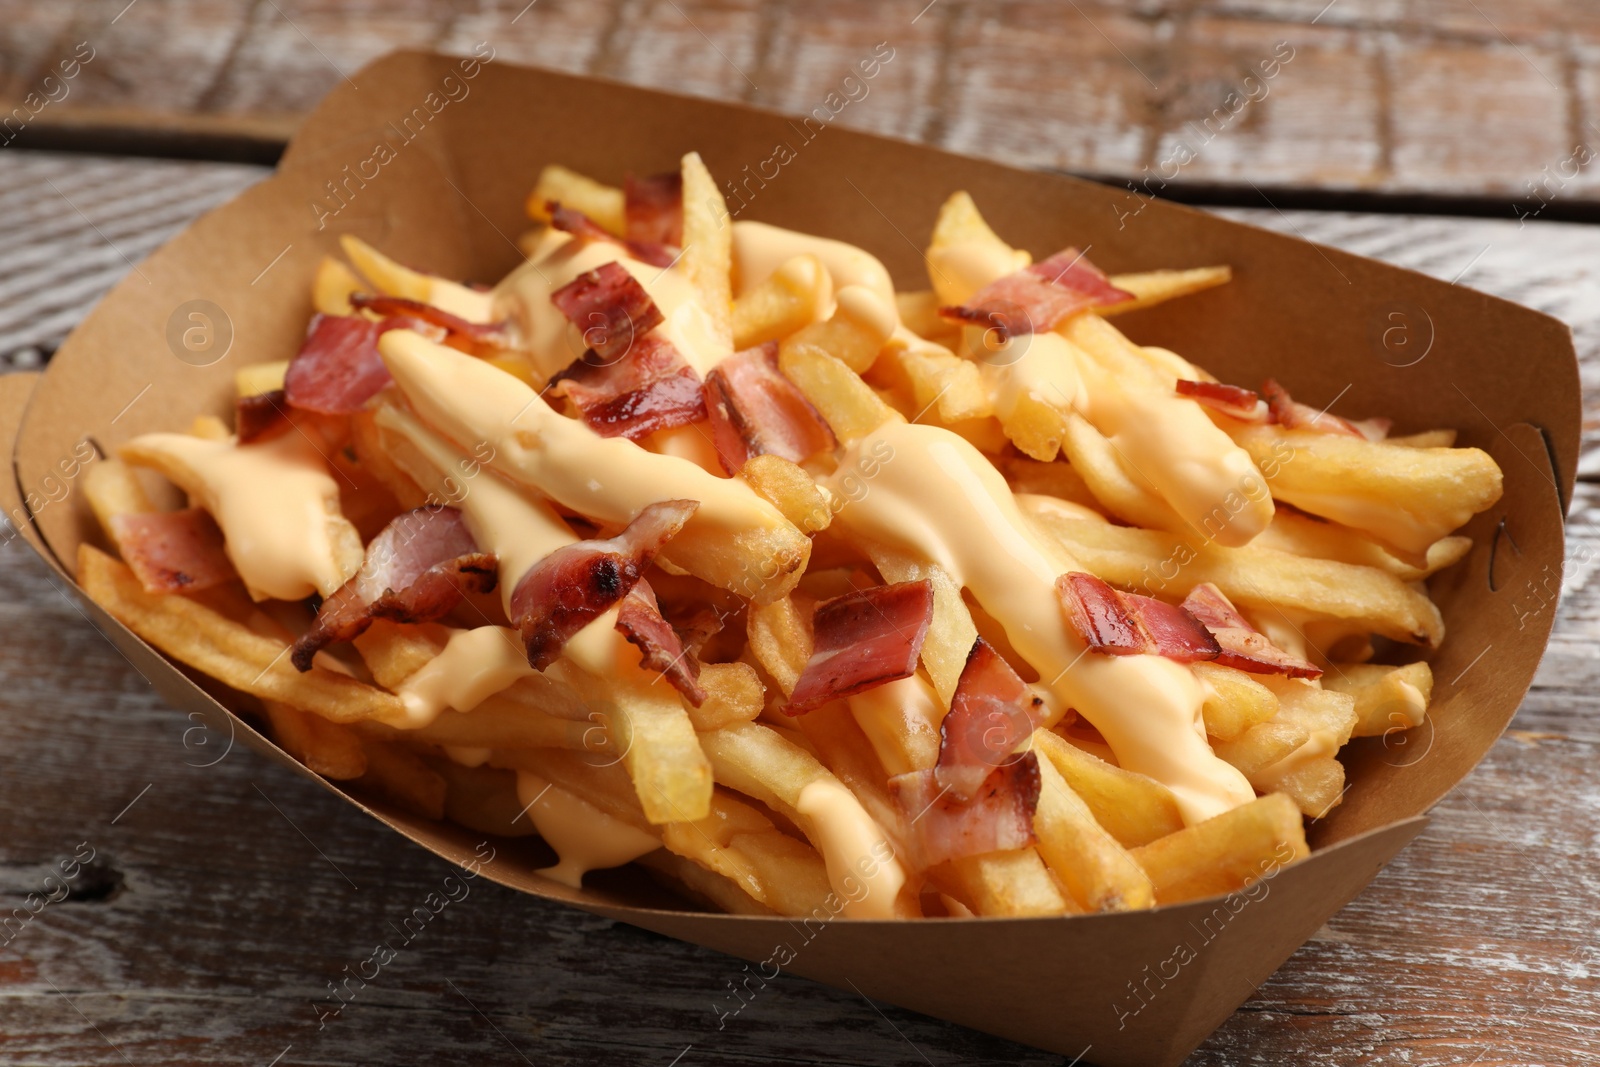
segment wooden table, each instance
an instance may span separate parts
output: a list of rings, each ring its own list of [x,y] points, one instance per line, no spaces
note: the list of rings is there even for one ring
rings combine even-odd
[[[92,847],[96,868],[21,929],[0,928],[0,1061],[47,1064],[676,1063],[1065,1064],[1065,1060],[787,976],[720,1032],[712,1005],[738,967],[728,958],[479,883],[322,1029],[312,1004],[448,874],[447,867],[324,794],[169,710],[20,546],[0,550],[0,910],[20,906],[63,859]],[[1477,771],[1440,805],[1428,830],[1209,1039],[1190,1064],[1562,1064],[1600,1061],[1600,876],[1596,876],[1596,702],[1600,521],[1599,465],[1591,436],[1572,508],[1567,582],[1551,650],[1512,728]],[[266,173],[258,166],[54,154],[0,150],[0,363],[36,365],[105,288],[170,233]],[[1572,323],[1584,363],[1587,410],[1600,416],[1600,278],[1595,230],[1569,223],[1257,209],[1224,208],[1229,216],[1367,254],[1529,304]],[[616,4],[592,9],[543,0],[529,14],[573,49],[548,41],[534,58],[650,81],[690,67],[687,89],[730,93],[718,48],[748,70],[805,69],[811,50],[784,42],[803,5]],[[872,122],[958,147],[1018,147],[1027,122],[1013,115],[1011,140],[971,124],[970,85],[1023,94],[1025,69],[980,57],[973,43],[1020,14],[945,1],[927,12],[957,83],[906,88],[903,106],[925,113],[909,126],[888,114]],[[204,45],[217,24],[240,25],[225,61],[187,71],[116,69],[138,102],[143,79],[192,78],[213,113],[226,113],[250,64],[322,65],[272,14],[286,10],[296,23],[336,16],[265,0],[240,24],[219,5],[194,4],[188,38],[144,37],[154,56]],[[1264,2],[1184,6],[1181,22],[1259,21],[1323,6]],[[1571,24],[1559,47],[1586,57],[1580,8],[1551,2],[1541,8]],[[78,38],[72,20],[42,6],[25,17],[52,22],[50,48]],[[1537,37],[1546,25],[1507,4],[1474,5]],[[1121,19],[1139,27],[1181,17],[1154,2]],[[383,15],[390,29],[432,9],[420,0]],[[672,29],[673,8],[691,13],[707,39]],[[460,15],[448,41],[471,38],[475,19],[506,11]],[[37,29],[7,36],[0,57],[22,40],[43,55]],[[1502,143],[1497,167],[1538,160]],[[112,132],[152,121],[145,112],[107,121]],[[1263,157],[1261,173],[1315,186]],[[162,5],[146,0],[125,11],[121,26]],[[324,49],[358,46],[356,37],[321,36]],[[1458,189],[1493,189],[1480,174]],[[125,0],[93,12],[103,24]],[[1099,22],[1105,5],[1079,5]]]

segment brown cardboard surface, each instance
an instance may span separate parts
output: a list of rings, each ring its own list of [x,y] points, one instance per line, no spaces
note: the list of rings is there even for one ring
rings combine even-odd
[[[295,139],[275,177],[197,221],[118,285],[60,349],[24,412],[15,447],[16,489],[32,492],[85,435],[107,451],[140,432],[184,426],[195,413],[227,411],[238,365],[292,355],[309,314],[309,270],[348,231],[401,259],[449,275],[491,282],[516,262],[523,197],[542,163],[557,161],[606,179],[672,167],[682,151],[698,149],[717,175],[747,183],[742,216],[851,240],[875,251],[905,287],[924,286],[920,254],[939,202],[956,187],[970,190],[999,232],[1039,255],[1075,243],[1109,271],[1231,263],[1232,285],[1127,318],[1123,327],[1138,340],[1170,346],[1226,379],[1250,384],[1272,373],[1305,402],[1396,418],[1398,433],[1446,425],[1494,455],[1506,473],[1506,498],[1468,528],[1479,541],[1470,558],[1434,582],[1451,636],[1433,662],[1438,683],[1429,724],[1400,739],[1363,741],[1347,755],[1351,785],[1344,804],[1312,830],[1318,853],[1281,873],[1241,908],[1213,900],[1129,915],[1053,919],[827,923],[801,946],[790,920],[709,915],[641,905],[660,901],[624,880],[576,893],[534,876],[538,846],[506,842],[484,872],[502,883],[761,962],[785,943],[796,952],[789,970],[1056,1051],[1099,1063],[1177,1063],[1422,827],[1421,815],[1480,760],[1518,707],[1547,640],[1554,613],[1531,610],[1530,590],[1559,587],[1563,511],[1576,467],[1579,407],[1576,363],[1566,327],[1545,315],[1422,276],[1122,191],[829,127],[811,134],[771,113],[493,63],[464,81],[456,60],[405,52],[374,63],[332,94]],[[91,607],[94,619],[170,699],[296,768],[300,767],[132,634]],[[233,335],[226,356],[203,368],[177,358],[167,340],[199,299]],[[362,803],[375,817],[455,863],[471,861],[476,836]],[[35,516],[42,539],[65,561],[93,530],[73,496]],[[437,111],[408,140],[398,126],[450,77],[471,90]],[[781,140],[795,153],[770,181],[759,176]],[[17,388],[0,390],[0,420],[15,417]],[[372,176],[379,141],[393,152]]]

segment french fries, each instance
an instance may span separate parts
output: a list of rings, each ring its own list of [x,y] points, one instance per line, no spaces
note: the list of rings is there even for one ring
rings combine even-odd
[[[717,180],[693,151],[680,159],[681,201],[661,178],[620,188],[551,164],[528,195],[530,264],[493,292],[425,272],[347,234],[308,280],[313,307],[360,335],[382,316],[357,293],[414,300],[417,329],[390,326],[375,343],[392,381],[296,415],[296,431],[241,444],[224,419],[200,415],[186,433],[137,436],[83,474],[83,495],[118,553],[141,569],[171,550],[162,512],[135,468],[159,474],[217,521],[228,555],[199,589],[143,584],[127,564],[88,544],[78,551],[79,583],[111,617],[174,660],[254,699],[279,746],[309,769],[394,812],[504,837],[541,834],[559,859],[544,875],[574,887],[588,870],[634,860],[684,896],[737,915],[821,917],[1062,916],[1144,909],[1217,894],[1246,893],[1307,853],[1305,820],[1327,817],[1351,787],[1338,756],[1348,741],[1421,725],[1434,685],[1428,665],[1357,662],[1393,652],[1377,638],[1435,649],[1446,634],[1424,582],[1471,551],[1458,528],[1500,498],[1501,471],[1447,429],[1378,441],[1295,422],[1285,394],[1242,414],[1223,384],[1177,351],[1139,344],[1107,319],[1228,283],[1228,266],[1102,275],[1080,254],[1035,260],[997,234],[962,191],[941,206],[925,256],[930,289],[894,291],[880,263],[860,249],[732,220]],[[727,374],[710,410],[701,388],[721,359],[768,345],[784,381]],[[240,399],[281,390],[296,354],[282,351],[235,372]],[[421,513],[449,526],[448,545],[388,539]],[[432,579],[469,565],[500,588],[431,589]],[[736,432],[750,457],[727,478],[715,451]],[[589,218],[546,227],[554,201]],[[1031,755],[995,771],[992,747]]]

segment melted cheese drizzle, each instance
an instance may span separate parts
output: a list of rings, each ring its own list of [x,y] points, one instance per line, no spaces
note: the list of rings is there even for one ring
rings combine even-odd
[[[226,553],[254,599],[301,600],[315,592],[331,596],[351,575],[339,569],[330,522],[341,522],[338,487],[316,447],[301,433],[285,433],[267,442],[239,445],[235,439],[211,440],[180,433],[152,433],[135,438],[131,446],[171,458],[174,481],[185,471],[179,486],[213,517],[224,534]]]
[[[760,284],[796,255],[813,254],[820,260],[830,275],[835,293],[847,286],[862,286],[869,290],[893,312],[896,306],[894,287],[888,271],[876,257],[857,246],[754,221],[735,221],[732,226],[733,266],[733,291],[736,296]],[[823,316],[832,313],[831,301]]]
[[[894,903],[907,878],[878,824],[867,814],[853,793],[832,777],[815,779],[803,787],[796,801],[796,811],[812,825],[817,845],[822,852],[831,887],[843,902],[843,914],[848,918],[882,919],[895,918]]]
[[[649,504],[671,499],[695,499],[701,504],[689,521],[689,528],[717,528],[735,534],[789,527],[781,513],[741,480],[719,477],[680,457],[652,453],[624,437],[602,438],[578,420],[559,415],[529,386],[484,362],[405,330],[390,330],[381,337],[380,350],[398,385],[423,419],[457,442],[486,442],[496,450],[490,466],[577,512],[603,523],[625,525]]]
[[[507,688],[520,679],[537,673],[529,664],[522,641],[516,630],[492,625],[454,631],[442,652],[404,680],[397,691],[405,710],[405,721],[389,723],[400,728],[419,728],[430,724],[448,707],[460,712],[472,711],[486,698]]]
[[[1039,536],[1020,511],[1006,481],[975,448],[950,431],[918,424],[888,423],[851,446],[853,450],[892,449],[866,493],[843,507],[836,520],[859,536],[921,555],[951,573],[1004,628],[1016,652],[1035,668],[1062,708],[1073,707],[1101,732],[1124,768],[1149,776],[1171,789],[1187,822],[1192,824],[1254,799],[1255,793],[1241,773],[1215,756],[1205,740],[1200,712],[1204,692],[1188,668],[1156,656],[1115,657],[1086,654],[1083,642],[1068,626],[1053,586],[1058,575],[1081,568],[1063,550]],[[855,458],[847,456],[839,469],[854,470]]]
[[[562,370],[589,347],[578,327],[572,324],[551,300],[549,294],[582,274],[614,261],[622,266],[642,284],[666,320],[657,329],[702,376],[732,352],[718,338],[710,316],[696,301],[693,286],[677,267],[661,268],[628,257],[621,246],[607,241],[582,242],[563,232],[549,229],[542,234],[527,260],[494,288],[493,305],[498,316],[511,318],[522,331],[522,343],[531,354],[535,368],[545,379]]]
[[[942,305],[961,305],[990,283],[1024,268],[1032,262],[1032,256],[1024,250],[1011,249],[997,241],[961,241],[929,249],[926,256],[932,285]]]
[[[559,863],[535,872],[572,888],[580,888],[582,876],[591,870],[621,866],[662,846],[658,839],[596,808],[577,796],[529,772],[518,770],[517,775],[518,800],[525,805],[527,816],[545,841],[557,854]]]
[[[980,372],[989,389],[996,414],[1004,421],[1010,420],[1023,397],[1056,408],[1079,407],[1084,391],[1073,346],[1065,338],[1053,333],[1036,333],[1013,337],[987,354],[980,363]],[[970,339],[984,332],[974,326],[965,329],[972,350],[983,351],[981,347],[973,347]]]
[[[1271,523],[1273,508],[1267,483],[1251,457],[1211,421],[1200,404],[1175,394],[1175,378],[1160,388],[1136,385],[1129,387],[1086,355],[1078,360],[1085,384],[1082,408],[1086,416],[1108,437],[1132,474],[1144,477],[1184,520],[1217,544],[1234,547],[1248,543]]]
[[[888,774],[892,776],[932,768],[937,760],[940,728],[944,710],[931,683],[920,672],[879,686],[848,698],[848,705],[853,717],[871,744]]]
[[[529,497],[491,471],[483,470],[466,485],[465,492],[440,499],[453,499],[476,543],[498,558],[498,587],[507,616],[511,617],[511,598],[520,579],[546,555],[579,540],[549,504]],[[379,409],[376,421],[381,428],[402,435],[413,447],[429,469],[418,469],[401,455],[395,457],[404,469],[426,489],[438,494],[443,472],[456,469],[462,457],[454,447],[409,413],[390,405]],[[616,609],[601,615],[568,640],[562,655],[594,675],[614,670],[626,641],[615,631]],[[493,662],[484,663],[480,657],[476,670],[499,678],[506,675],[495,666],[501,651],[490,646],[473,644],[470,649]],[[514,631],[508,631],[519,648],[522,644]],[[459,653],[463,660],[468,656],[468,646]],[[507,678],[506,687],[517,679]]]

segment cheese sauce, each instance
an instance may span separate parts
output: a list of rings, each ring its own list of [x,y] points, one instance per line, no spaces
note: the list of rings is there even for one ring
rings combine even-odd
[[[848,698],[848,705],[853,717],[869,740],[888,774],[892,776],[932,768],[937,760],[940,739],[939,732],[944,710],[932,685],[920,672],[888,683]]]
[[[732,224],[733,290],[736,296],[758,285],[794,257],[805,254],[815,255],[829,272],[836,293],[846,286],[862,286],[870,290],[892,310],[896,307],[894,287],[888,271],[876,257],[860,248],[845,242],[810,235],[755,221],[736,221]]]
[[[987,241],[964,241],[929,249],[926,255],[931,283],[941,305],[952,306],[964,304],[981,289],[995,281],[1030,265],[1033,257],[1025,251],[1008,248],[999,242]]]
[[[302,600],[314,593],[330,596],[355,572],[340,567],[341,549],[351,545],[335,545],[335,536],[359,546],[359,537],[339,510],[339,488],[314,444],[304,434],[289,432],[265,442],[241,445],[233,438],[210,440],[176,432],[140,435],[126,446],[129,461],[152,466],[141,454],[163,458],[160,469],[212,516],[224,534],[226,553],[254,599]],[[359,568],[359,555],[352,557]]]
[[[1068,626],[1054,587],[1057,575],[1080,568],[1064,550],[1040,537],[1019,510],[1006,481],[973,446],[949,431],[917,424],[887,423],[852,446],[852,450],[877,456],[886,445],[892,453],[866,491],[844,506],[835,520],[856,535],[920,555],[950,572],[1003,627],[1015,651],[1039,672],[1041,683],[1065,708],[1072,707],[1100,731],[1124,768],[1150,776],[1172,790],[1187,823],[1195,823],[1253,799],[1255,794],[1241,773],[1215,756],[1205,739],[1200,712],[1204,691],[1188,668],[1157,656],[1116,657],[1087,654],[1083,642]],[[854,457],[846,457],[839,469],[854,470]]]
[[[404,680],[396,691],[405,709],[405,720],[388,723],[403,729],[419,728],[431,723],[447,708],[462,712],[471,711],[486,698],[507,688],[520,679],[538,673],[529,665],[526,651],[518,633],[510,628],[491,625],[453,632],[442,652]]]
[[[611,262],[619,263],[644,287],[666,320],[656,328],[702,376],[731,351],[719,341],[712,319],[696,301],[693,286],[676,267],[660,268],[628,257],[622,246],[606,241],[582,242],[563,232],[549,228],[541,235],[528,260],[499,283],[492,294],[496,314],[514,321],[522,333],[521,343],[530,352],[536,370],[547,380],[591,347],[578,327],[572,324],[551,300],[549,295],[581,274]]]
[[[658,839],[596,808],[577,796],[527,771],[517,770],[518,799],[526,806],[526,814],[541,836],[557,854],[559,862],[553,867],[541,869],[537,873],[575,889],[581,887],[582,876],[590,870],[621,866],[662,846]]]
[[[380,350],[397,383],[423,419],[457,442],[483,442],[495,448],[491,467],[531,486],[566,507],[603,523],[625,525],[650,504],[671,499],[692,499],[700,503],[688,526],[704,531],[714,528],[734,537],[757,531],[793,529],[780,512],[741,480],[716,477],[687,459],[652,453],[624,437],[602,438],[581,422],[558,414],[530,387],[480,360],[432,342],[411,331],[390,330],[380,339]]]
[[[843,902],[843,914],[848,918],[882,919],[895,918],[894,903],[907,878],[879,825],[869,816],[853,794],[832,777],[813,780],[803,787],[796,801],[796,811],[812,825],[814,842],[823,856],[831,887]]]
[[[1022,399],[1029,398],[1038,403],[1061,409],[1081,406],[1083,387],[1073,345],[1060,335],[1052,333],[1036,333],[1011,337],[979,359],[980,372],[990,392],[996,415],[1004,422],[1011,418]],[[976,327],[966,327],[968,338],[984,335],[984,331]]]
[[[421,468],[402,452],[395,456],[396,463],[438,499],[454,502],[480,549],[496,554],[498,561],[498,588],[507,617],[512,617],[511,599],[518,582],[533,566],[549,554],[578,540],[560,516],[546,502],[532,498],[488,470],[482,470],[457,493],[445,494],[442,472],[457,469],[462,457],[453,446],[407,412],[391,405],[379,409],[376,420],[380,428],[399,434],[409,442],[426,467]],[[585,670],[600,676],[613,670],[625,641],[615,630],[615,608],[592,621],[569,640],[562,653]],[[473,644],[471,650],[489,655],[489,663],[480,659],[474,669],[495,677],[506,677],[496,665],[499,649]],[[514,631],[506,631],[520,649],[521,643]],[[517,679],[507,676],[504,688]],[[469,652],[465,646],[460,654],[464,660]]]

